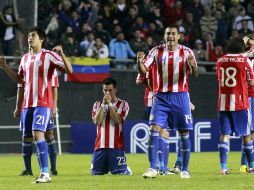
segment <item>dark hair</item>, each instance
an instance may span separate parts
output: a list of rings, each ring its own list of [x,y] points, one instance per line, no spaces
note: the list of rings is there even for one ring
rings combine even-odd
[[[171,24],[167,26],[166,27],[164,30],[164,34],[167,28],[176,28],[178,33],[180,33],[179,28],[180,27],[175,24]]]
[[[29,33],[34,32],[36,32],[39,37],[40,40],[43,40],[42,46],[43,48],[46,42],[46,38],[47,36],[45,32],[40,27],[36,26],[34,27],[32,27],[29,31]]]
[[[107,78],[103,81],[104,86],[105,85],[111,85],[112,84],[115,89],[117,85],[117,84],[116,80],[110,77],[109,77]]]
[[[226,49],[228,53],[235,53],[235,54],[239,53],[243,53],[245,51],[245,47],[244,42],[242,38],[233,38],[231,39],[230,39],[227,45]]]
[[[11,8],[14,8],[10,5],[6,5],[5,7],[4,5],[3,12],[3,13],[7,12],[5,11]]]

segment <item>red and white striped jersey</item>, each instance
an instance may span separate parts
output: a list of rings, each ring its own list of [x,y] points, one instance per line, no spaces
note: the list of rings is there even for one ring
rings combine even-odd
[[[254,70],[254,61],[253,50],[251,49],[249,50],[248,51],[244,53],[244,56],[248,57],[251,61],[252,65],[252,69]],[[254,97],[254,87],[252,86],[248,86],[248,96],[250,97]]]
[[[151,76],[152,75],[150,74],[149,76],[149,73],[151,72],[147,72],[146,75],[146,76],[142,74],[138,74],[137,76],[137,80],[143,81],[143,85],[144,84],[146,85],[144,99],[144,105],[147,107],[152,107],[154,98],[154,94],[151,88],[148,83],[148,80],[152,81],[151,77],[150,78],[150,80],[149,77],[150,76]],[[149,71],[151,71],[150,69]]]
[[[219,111],[236,111],[245,110],[249,108],[248,97],[248,86],[247,81],[253,79],[253,73],[250,60],[242,54],[227,54],[218,59],[216,66],[217,77],[219,85],[218,108]]]
[[[63,62],[59,55],[52,51],[42,49],[40,52],[34,55],[28,53],[23,56],[18,70],[18,75],[23,81],[25,89],[24,90],[24,108],[31,107],[35,107],[40,106],[52,108],[53,106],[52,90],[52,86],[55,81],[53,76],[56,68],[61,71],[65,71]]]
[[[188,92],[188,79],[189,69],[187,59],[190,55],[194,57],[193,51],[189,48],[182,45],[178,45],[177,49],[174,51],[169,51],[166,44],[162,44],[153,48],[146,57],[143,62],[147,70],[150,70],[153,65],[154,65],[155,72],[151,72],[153,73],[152,79],[153,77],[153,92]]]
[[[97,132],[95,146],[95,150],[102,148],[111,148],[124,150],[123,127],[123,123],[125,120],[128,114],[129,110],[129,106],[127,102],[118,98],[116,102],[113,103],[114,108],[115,106],[116,111],[122,118],[122,123],[120,124],[115,124],[113,120],[110,118],[110,114],[109,107],[106,105],[104,108],[103,122],[102,124],[97,126]],[[92,114],[92,118],[94,118],[99,110],[101,105],[102,101],[96,101],[93,106]]]

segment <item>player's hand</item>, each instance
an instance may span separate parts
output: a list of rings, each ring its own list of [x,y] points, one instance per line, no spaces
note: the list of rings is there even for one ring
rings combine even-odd
[[[193,105],[191,101],[190,104],[191,111],[194,111],[195,110],[195,106],[194,103]]]
[[[53,51],[60,55],[61,57],[63,54],[62,46],[58,45],[60,46],[55,46],[53,49]]]
[[[103,103],[105,104],[109,104],[112,103],[112,99],[110,95],[105,95],[103,99]]]
[[[187,59],[187,61],[190,71],[191,74],[196,77],[197,75],[198,77],[198,68],[196,64],[196,62],[194,56],[190,55]]]
[[[6,66],[6,59],[4,57],[0,57],[0,67],[3,68]]]
[[[243,39],[245,46],[249,46],[249,39],[246,35],[244,38],[243,36]]]
[[[57,117],[56,116],[57,108],[53,108],[52,111],[51,116],[53,119]]]
[[[17,108],[15,108],[15,111],[13,113],[13,117],[16,118],[20,117],[21,110]]]
[[[137,60],[140,62],[142,62],[145,57],[145,53],[140,51],[138,52],[137,53]]]

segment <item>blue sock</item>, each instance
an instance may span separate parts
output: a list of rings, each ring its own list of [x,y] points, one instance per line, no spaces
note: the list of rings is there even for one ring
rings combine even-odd
[[[170,150],[169,152],[169,138],[167,138],[169,137],[165,138],[164,145],[164,167],[165,167],[164,171],[166,171],[168,168],[169,154]]]
[[[159,138],[159,142],[158,157],[160,166],[160,170],[163,171],[164,171],[164,143],[165,139],[164,138],[160,136]]]
[[[248,163],[246,155],[244,150],[244,146],[242,143],[241,156],[241,165],[248,165]]]
[[[157,152],[159,147],[159,132],[154,130],[151,130],[150,132],[148,144],[148,158],[150,163],[150,167],[154,169],[156,169]]]
[[[41,168],[41,164],[40,159],[38,154],[35,155],[37,155],[37,160],[39,164],[40,172],[42,169]],[[36,153],[39,151],[38,148],[38,146],[36,146]]]
[[[254,166],[254,159],[253,146],[253,142],[248,143],[244,144],[243,145],[243,149],[246,155],[248,163],[248,167],[251,168],[253,168]]]
[[[48,150],[50,161],[51,166],[51,170],[54,170],[52,171],[56,170],[56,161],[57,153],[57,149],[55,141],[55,139],[51,139],[50,141],[47,141],[48,145]]]
[[[23,142],[22,145],[22,153],[25,166],[25,170],[30,171],[32,171],[31,164],[32,148],[32,142]]]
[[[183,134],[185,135],[180,135],[181,143],[182,147],[181,149],[182,161],[182,171],[188,171],[188,167],[190,158],[191,147],[191,143],[189,138],[189,134]]]
[[[43,138],[43,140],[37,140],[36,142],[37,150],[36,148],[37,152],[37,153],[39,160],[39,164],[41,167],[41,171],[42,173],[46,173],[50,172],[48,170],[48,147],[46,142]]]
[[[219,142],[218,147],[219,152],[220,164],[221,169],[226,170],[228,170],[227,162],[229,149],[228,144],[228,142]]]
[[[177,154],[177,158],[175,164],[175,166],[179,166],[181,169],[182,165],[182,153],[181,149],[182,151],[181,144],[181,140],[179,137],[177,145],[177,152],[176,150]]]

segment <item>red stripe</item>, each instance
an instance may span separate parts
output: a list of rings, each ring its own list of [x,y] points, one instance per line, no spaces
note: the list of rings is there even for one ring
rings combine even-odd
[[[77,73],[73,73],[68,75],[67,76],[67,82],[92,82],[90,83],[95,82],[101,82],[105,79],[109,77],[112,74],[108,73],[92,74]]]
[[[61,57],[57,54],[56,53],[51,51],[47,51],[46,53],[48,53],[58,61],[62,61]],[[44,53],[44,52],[43,51],[43,53]]]
[[[184,50],[182,47],[179,51],[179,55],[182,59],[181,58],[181,62],[179,62],[179,72],[178,87],[178,91],[181,92],[184,90],[184,85],[183,87],[184,81],[184,60],[185,62],[184,57]]]
[[[32,105],[33,103],[33,82],[34,66],[34,62],[35,56],[32,56],[31,59],[29,67],[29,85],[30,89],[29,96],[28,105]]]
[[[172,92],[173,88],[173,84],[174,70],[174,53],[175,52],[172,51],[168,52],[168,64],[167,62],[168,66],[168,90],[166,91],[171,92]]]
[[[226,98],[225,102],[226,100],[225,105],[225,110],[229,110],[230,108],[230,94],[226,94]]]
[[[43,98],[42,96],[43,85],[44,71],[44,67],[45,53],[43,52],[42,51],[40,57],[39,61],[41,61],[41,64],[38,69],[38,100],[41,100],[45,97],[46,93]]]
[[[109,142],[110,128],[110,113],[109,109],[106,116],[105,125],[105,147],[109,147]]]
[[[159,75],[157,76],[159,76],[157,80],[159,81],[157,81],[158,87],[157,85],[156,91],[162,91],[163,87],[163,78],[162,63],[163,65],[162,60],[163,52],[163,48],[160,48],[158,51],[158,61],[157,59],[158,65],[158,71]]]
[[[101,126],[97,126],[97,132],[95,146],[95,150],[100,148],[101,138]]]

